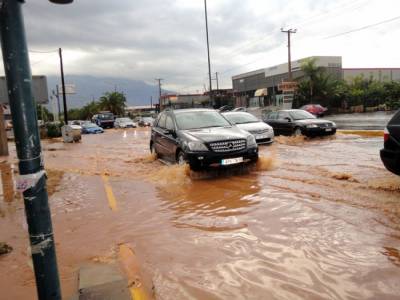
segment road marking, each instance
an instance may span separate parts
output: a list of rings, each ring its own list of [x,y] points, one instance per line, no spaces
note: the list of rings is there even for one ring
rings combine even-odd
[[[111,209],[111,210],[115,211],[117,210],[117,206],[116,199],[113,193],[112,188],[109,182],[109,178],[107,175],[103,175],[101,176],[103,181],[106,194],[108,200],[109,206]]]
[[[150,300],[154,299],[152,295],[151,290],[146,286],[144,281],[142,277],[142,274],[140,269],[139,262],[133,250],[125,244],[121,244],[119,247],[119,251],[118,255],[121,266],[126,276],[128,281],[128,285],[132,299],[135,300]]]

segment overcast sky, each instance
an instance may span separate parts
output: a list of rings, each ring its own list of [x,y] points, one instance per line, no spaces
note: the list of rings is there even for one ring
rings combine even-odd
[[[71,5],[55,5],[45,0],[27,0],[24,6],[25,21],[30,51],[48,51],[63,47],[65,73],[128,78],[154,83],[153,79],[159,77],[164,79],[164,88],[181,92],[203,91],[208,74],[203,0],[76,0]],[[220,87],[231,87],[231,76],[285,62],[287,58],[286,35],[280,32],[280,27],[298,29],[292,40],[292,59],[316,55],[334,55],[343,56],[343,67],[400,67],[399,42],[400,18],[359,31],[334,37],[332,36],[395,18],[400,14],[400,0],[343,0],[339,1],[325,0],[208,0],[208,7],[212,73],[220,72]],[[57,52],[49,53],[31,53],[32,74],[58,75],[59,69]],[[2,66],[0,72],[4,74]]]

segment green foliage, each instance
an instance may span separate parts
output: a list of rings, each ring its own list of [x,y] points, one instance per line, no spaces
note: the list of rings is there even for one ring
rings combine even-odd
[[[124,94],[119,92],[114,92],[110,93],[106,93],[101,97],[99,102],[99,106],[101,110],[108,111],[112,112],[115,115],[124,115],[126,103],[126,98]]]
[[[101,111],[109,111],[116,115],[124,115],[125,111],[126,101],[125,95],[123,93],[115,92],[106,93],[97,101],[92,101],[83,107],[81,108],[77,108],[68,110],[69,120],[90,120],[93,116],[93,115],[97,114]]]
[[[47,108],[42,105],[38,104],[37,103],[36,108],[38,120],[42,120],[45,122],[52,121],[54,120],[53,115]]]
[[[365,107],[375,107],[383,105],[390,109],[398,109],[400,106],[400,82],[394,81],[385,83],[374,80],[371,78],[367,79],[362,76],[358,76],[354,78],[348,83],[342,80],[336,80],[329,75],[324,68],[317,67],[315,59],[311,59],[304,62],[301,66],[304,76],[298,84],[298,89],[295,96],[295,102],[298,107],[310,103],[317,103],[328,107],[343,108],[348,108],[352,106],[362,105]]]
[[[48,137],[50,138],[61,137],[61,128],[63,125],[63,123],[59,122],[61,123],[48,123],[46,124],[47,136]]]

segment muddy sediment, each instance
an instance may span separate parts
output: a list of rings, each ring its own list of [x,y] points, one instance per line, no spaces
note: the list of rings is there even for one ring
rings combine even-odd
[[[398,282],[400,275],[399,257],[400,241],[400,183],[398,178],[385,170],[379,158],[381,139],[347,135],[313,139],[277,137],[275,145],[260,147],[260,158],[255,166],[216,171],[192,172],[188,166],[165,165],[149,154],[149,130],[106,131],[105,135],[84,136],[81,144],[60,146],[54,143],[45,152],[45,161],[49,176],[49,188],[55,186],[50,197],[64,297],[72,295],[76,282],[75,271],[85,262],[106,263],[115,262],[117,245],[127,243],[135,250],[145,272],[151,275],[159,299],[395,299],[400,293]],[[5,214],[0,220],[0,233],[16,250],[0,259],[0,268],[9,271],[10,276],[0,275],[0,290],[12,285],[18,288],[6,295],[11,299],[23,299],[35,292],[32,272],[26,265],[26,231],[20,223],[24,216],[19,201],[6,204],[0,201],[0,208]],[[111,210],[100,175],[108,175],[118,210]]]

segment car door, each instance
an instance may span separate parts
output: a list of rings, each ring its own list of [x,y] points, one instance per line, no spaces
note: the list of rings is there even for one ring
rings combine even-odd
[[[266,123],[271,126],[274,130],[275,134],[279,135],[279,132],[276,126],[276,124],[277,112],[272,112],[268,113],[264,121]]]
[[[158,155],[163,156],[166,154],[162,139],[164,138],[163,134],[165,129],[166,118],[166,114],[165,113],[161,113],[161,114],[156,125],[156,126],[153,127],[152,132],[152,137],[154,145],[154,148]]]
[[[166,124],[164,133],[164,137],[163,141],[166,153],[166,155],[170,161],[171,161],[175,162],[176,158],[175,156],[177,147],[177,141],[176,128],[173,119],[171,115],[167,114],[166,119]]]
[[[278,114],[277,123],[277,127],[279,130],[280,134],[287,135],[291,135],[292,133],[292,121],[290,116],[288,112],[286,111],[279,111]]]

